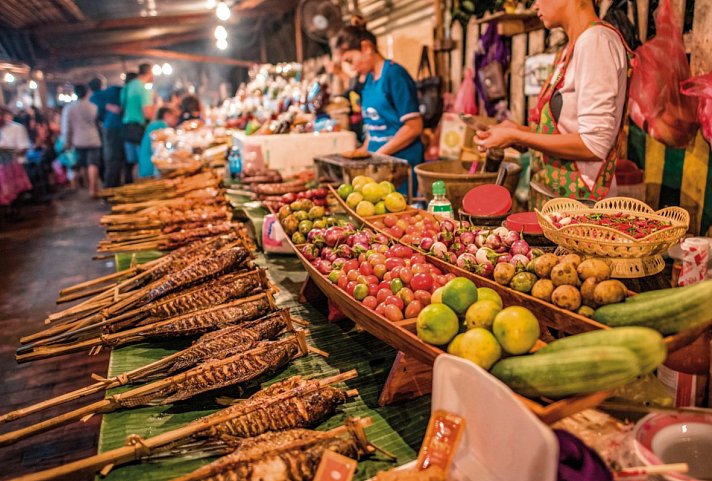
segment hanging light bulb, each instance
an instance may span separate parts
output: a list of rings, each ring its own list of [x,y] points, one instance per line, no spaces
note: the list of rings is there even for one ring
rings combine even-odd
[[[12,73],[8,72],[6,72],[4,76],[4,81],[8,83],[12,83],[15,81],[15,77]]]
[[[216,43],[217,48],[221,50],[226,50],[228,46],[228,43],[226,39],[218,39]]]
[[[30,80],[28,84],[29,88],[33,90],[37,89],[38,88],[38,84],[34,80]]]
[[[230,8],[225,1],[220,1],[217,5],[216,10],[216,14],[218,18],[222,21],[226,21],[230,18],[231,12]]]
[[[213,10],[211,9],[215,8],[217,1],[215,0],[207,0],[207,6],[206,4],[207,9]]]
[[[171,65],[168,63],[164,63],[162,67],[162,73],[167,76],[171,75],[173,73],[173,69]]]
[[[152,68],[152,72],[154,76],[160,76],[162,73],[162,69],[160,65],[156,64],[154,64]]]
[[[220,25],[218,25],[215,29],[214,34],[215,38],[219,40],[222,39],[227,39],[228,33],[227,35],[227,31],[224,26]]]

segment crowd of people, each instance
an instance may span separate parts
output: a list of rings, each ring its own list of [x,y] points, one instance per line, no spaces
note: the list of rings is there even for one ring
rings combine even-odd
[[[200,118],[201,106],[199,99],[179,89],[172,92],[169,99],[161,99],[151,87],[153,81],[152,64],[140,64],[137,72],[126,72],[123,86],[111,85],[104,87],[102,80],[95,77],[86,84],[74,84],[76,100],[59,110],[42,110],[33,106],[14,114],[8,107],[0,106],[0,160],[20,164],[26,179],[15,180],[15,190],[31,190],[27,196],[35,200],[49,199],[54,186],[69,183],[72,190],[87,189],[91,198],[98,198],[101,188],[115,187],[132,182],[138,178],[154,176],[156,171],[151,160],[152,146],[150,134],[156,130],[176,126],[186,120]]]

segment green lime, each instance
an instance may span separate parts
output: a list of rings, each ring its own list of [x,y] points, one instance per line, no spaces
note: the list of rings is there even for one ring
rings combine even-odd
[[[435,345],[446,345],[457,335],[459,327],[458,318],[454,311],[444,304],[430,304],[423,309],[418,315],[416,325],[417,336],[425,342]]]
[[[458,277],[448,282],[443,288],[442,295],[442,302],[459,314],[465,313],[470,306],[478,300],[478,293],[477,288],[473,282],[466,278],[462,277]]]
[[[353,191],[354,189],[352,185],[348,184],[343,184],[338,187],[337,192],[340,197],[345,200]]]
[[[382,215],[387,213],[387,210],[384,201],[380,201],[375,204],[374,216],[375,215]]]

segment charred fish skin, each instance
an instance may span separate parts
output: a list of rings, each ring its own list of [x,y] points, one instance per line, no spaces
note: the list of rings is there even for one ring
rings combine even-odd
[[[224,359],[230,356],[255,347],[258,341],[275,338],[290,326],[283,316],[271,316],[270,318],[258,320],[235,326],[231,326],[202,336],[194,345],[185,350],[183,354],[179,356],[170,368],[169,373],[186,369],[209,359]]]
[[[273,372],[289,363],[300,351],[299,343],[295,339],[290,341],[264,342],[265,347],[256,348],[234,357],[234,362],[223,363],[209,362],[198,367],[186,377],[185,381],[177,383],[172,386],[173,394],[164,400],[161,404],[167,404],[187,399],[201,393],[249,381],[269,372]]]
[[[206,258],[179,271],[169,275],[167,279],[150,290],[146,297],[146,302],[152,301],[181,287],[187,286],[195,282],[206,279],[224,272],[231,268],[235,267],[248,259],[249,254],[245,248],[233,248],[217,254],[215,256]]]
[[[184,314],[204,308],[221,304],[231,299],[243,297],[252,293],[260,288],[264,288],[260,271],[248,275],[232,273],[225,275],[201,285],[182,291],[172,293],[150,307],[148,311],[152,318],[163,319]]]
[[[166,324],[157,327],[146,334],[147,337],[162,337],[176,335],[185,336],[199,334],[225,326],[253,320],[272,310],[272,306],[268,298],[265,296],[261,298],[231,306],[218,306],[204,311],[200,311],[179,317]]]
[[[346,394],[339,389],[329,386],[322,386],[315,390],[308,390],[314,383],[310,381],[298,386],[308,391],[297,394],[275,404],[265,402],[269,396],[265,395],[249,398],[249,406],[259,406],[243,416],[239,416],[210,428],[205,434],[211,437],[218,438],[229,444],[234,444],[237,439],[255,436],[271,431],[278,431],[309,426],[319,422],[334,413],[337,407],[346,402]],[[245,408],[245,406],[238,405],[226,409],[235,412]],[[214,414],[201,419],[201,421],[210,420]],[[231,412],[223,410],[224,414]]]
[[[314,431],[301,430],[296,433],[287,432],[260,436],[243,446],[239,450],[193,472],[175,481],[199,480],[198,479],[217,481],[308,481],[314,478],[324,452],[328,449],[348,457],[358,458],[360,453],[357,443],[351,438],[345,438]]]

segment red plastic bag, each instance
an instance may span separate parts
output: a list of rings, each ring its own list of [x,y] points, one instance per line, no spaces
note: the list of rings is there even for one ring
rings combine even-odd
[[[467,68],[461,85],[457,92],[452,112],[461,113],[472,115],[476,115],[478,111],[475,95],[474,73],[472,68]]]
[[[704,137],[712,144],[712,72],[683,81],[681,88],[681,92],[688,96],[697,97],[699,101],[697,109],[697,117]]]
[[[697,99],[680,93],[680,84],[691,77],[689,64],[687,59],[681,30],[674,19],[670,0],[662,0],[655,14],[656,36],[636,50],[636,61],[630,87],[630,116],[639,127],[654,138],[671,147],[684,148],[694,137],[698,126],[696,117]]]

